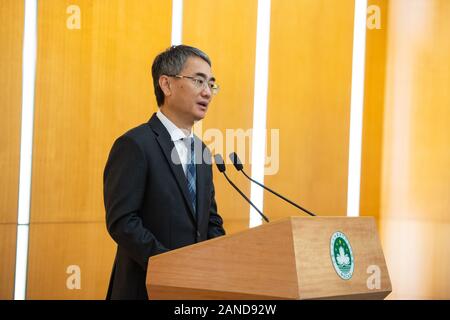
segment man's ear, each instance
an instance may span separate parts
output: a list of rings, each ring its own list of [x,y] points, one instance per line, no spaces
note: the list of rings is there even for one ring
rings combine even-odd
[[[169,77],[165,75],[161,75],[159,79],[159,85],[163,92],[165,96],[170,96],[171,94],[171,90],[170,86]]]

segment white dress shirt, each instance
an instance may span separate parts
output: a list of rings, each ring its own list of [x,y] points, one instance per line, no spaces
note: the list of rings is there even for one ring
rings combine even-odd
[[[189,158],[189,153],[190,151],[186,142],[190,140],[182,140],[188,138],[193,138],[193,134],[192,130],[188,136],[170,120],[159,110],[156,114],[158,118],[162,123],[167,130],[174,144],[183,168],[185,175],[187,171],[187,165]],[[173,158],[172,159],[176,165],[177,164]]]

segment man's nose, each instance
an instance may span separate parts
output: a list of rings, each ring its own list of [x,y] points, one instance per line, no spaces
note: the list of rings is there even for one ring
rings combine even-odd
[[[212,95],[212,89],[208,86],[210,85],[207,85],[203,87],[201,93],[202,97],[204,97],[210,99]]]

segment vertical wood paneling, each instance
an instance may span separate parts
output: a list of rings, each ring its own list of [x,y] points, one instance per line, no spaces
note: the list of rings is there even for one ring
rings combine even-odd
[[[381,236],[391,274],[393,291],[391,298],[428,299],[450,299],[450,210],[450,99],[450,2],[445,0],[397,0],[389,2],[388,40],[385,109],[383,136],[383,150],[380,221],[381,227]]]
[[[387,0],[370,0],[368,4],[380,7],[381,29],[367,30],[366,49],[365,97],[364,103],[363,135],[362,142],[361,175],[360,216],[373,216],[378,218],[380,210],[381,178],[383,127],[385,88],[386,66],[387,22],[388,24]]]
[[[114,243],[107,233],[104,220],[105,212],[103,204],[103,170],[111,147],[115,139],[129,129],[147,121],[156,109],[151,73],[151,65],[156,54],[170,45],[171,21],[171,1],[107,0],[91,1],[87,0],[71,1],[50,0],[38,2],[38,55],[36,91],[30,240],[27,297],[33,299],[101,299],[105,297],[114,258]],[[80,266],[82,273],[82,290],[68,290],[66,286],[66,267],[72,264]],[[79,6],[81,21],[80,29],[68,29],[66,22],[70,15],[66,11],[69,5]]]
[[[0,300],[7,299],[13,299],[14,289],[15,260],[16,252],[16,240],[17,224],[0,224],[0,250],[1,254],[0,265]]]
[[[354,4],[353,0],[334,1],[330,0],[312,1],[298,1],[278,0],[272,2],[269,81],[267,124],[268,129],[280,129],[279,170],[277,174],[264,177],[266,183],[295,202],[320,215],[346,215],[346,209],[348,169],[349,131]],[[266,193],[264,204],[265,210],[273,219],[302,213],[293,207]]]
[[[32,224],[30,228],[28,280],[27,287],[27,299],[105,299],[115,253],[115,245],[113,241],[105,231],[105,224],[101,223],[60,223]],[[80,271],[80,290],[66,285],[69,278],[69,284],[74,284],[76,274],[67,267],[78,266]]]
[[[22,79],[22,51],[23,41],[24,7],[22,1],[10,0],[6,0],[0,2],[0,71],[0,111],[2,115],[0,119],[0,202],[0,223],[17,223],[18,186],[20,147],[20,138]]]
[[[24,1],[10,0],[1,0],[0,5],[0,109],[1,114],[0,121],[0,248],[1,255],[0,264],[0,299],[13,299],[14,283],[16,244],[18,195],[20,148],[21,111],[22,91],[22,58],[24,15]]]
[[[102,176],[105,163],[114,139],[127,130],[148,120],[156,105],[151,77],[151,66],[154,56],[160,51],[170,45],[171,2],[151,2],[118,0],[84,1],[58,1],[39,2],[39,36],[36,96],[31,222],[66,221],[104,221],[104,214],[102,188]],[[66,27],[68,15],[65,9],[70,5],[78,5],[81,11],[81,30],[71,30]]]
[[[226,147],[226,140],[231,144],[231,138],[226,139],[226,129],[240,129],[245,132],[253,127],[253,96],[256,31],[257,0],[241,1],[233,0],[214,2],[203,0],[184,0],[183,30],[183,43],[200,48],[208,54],[212,61],[212,70],[221,86],[221,90],[210,105],[207,116],[200,124],[207,144],[218,143],[213,137],[218,135],[223,138],[223,149],[214,151],[222,154],[226,160],[230,152],[237,150],[237,139],[234,143],[236,148]],[[225,227],[228,233],[232,233],[248,228],[249,218],[249,206],[233,188],[226,182],[224,177],[214,167],[214,180],[219,211],[225,220]],[[227,170],[232,180],[249,196],[250,186],[247,180],[235,172],[234,166],[228,165]],[[251,146],[247,137],[245,148],[245,154],[240,153],[241,159],[246,159],[245,168],[247,172],[251,173],[251,167],[249,163]]]

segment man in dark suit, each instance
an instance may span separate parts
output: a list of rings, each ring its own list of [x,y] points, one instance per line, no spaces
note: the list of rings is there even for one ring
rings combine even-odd
[[[145,283],[147,267],[149,257],[225,234],[222,219],[217,211],[212,173],[211,155],[207,147],[192,132],[193,123],[204,118],[213,95],[219,90],[211,71],[211,62],[207,55],[198,49],[181,45],[171,47],[157,56],[154,61],[152,71],[155,93],[159,109],[148,122],[130,130],[116,140],[110,152],[104,172],[104,200],[106,212],[106,222],[108,231],[118,246],[106,299],[148,299]]]

